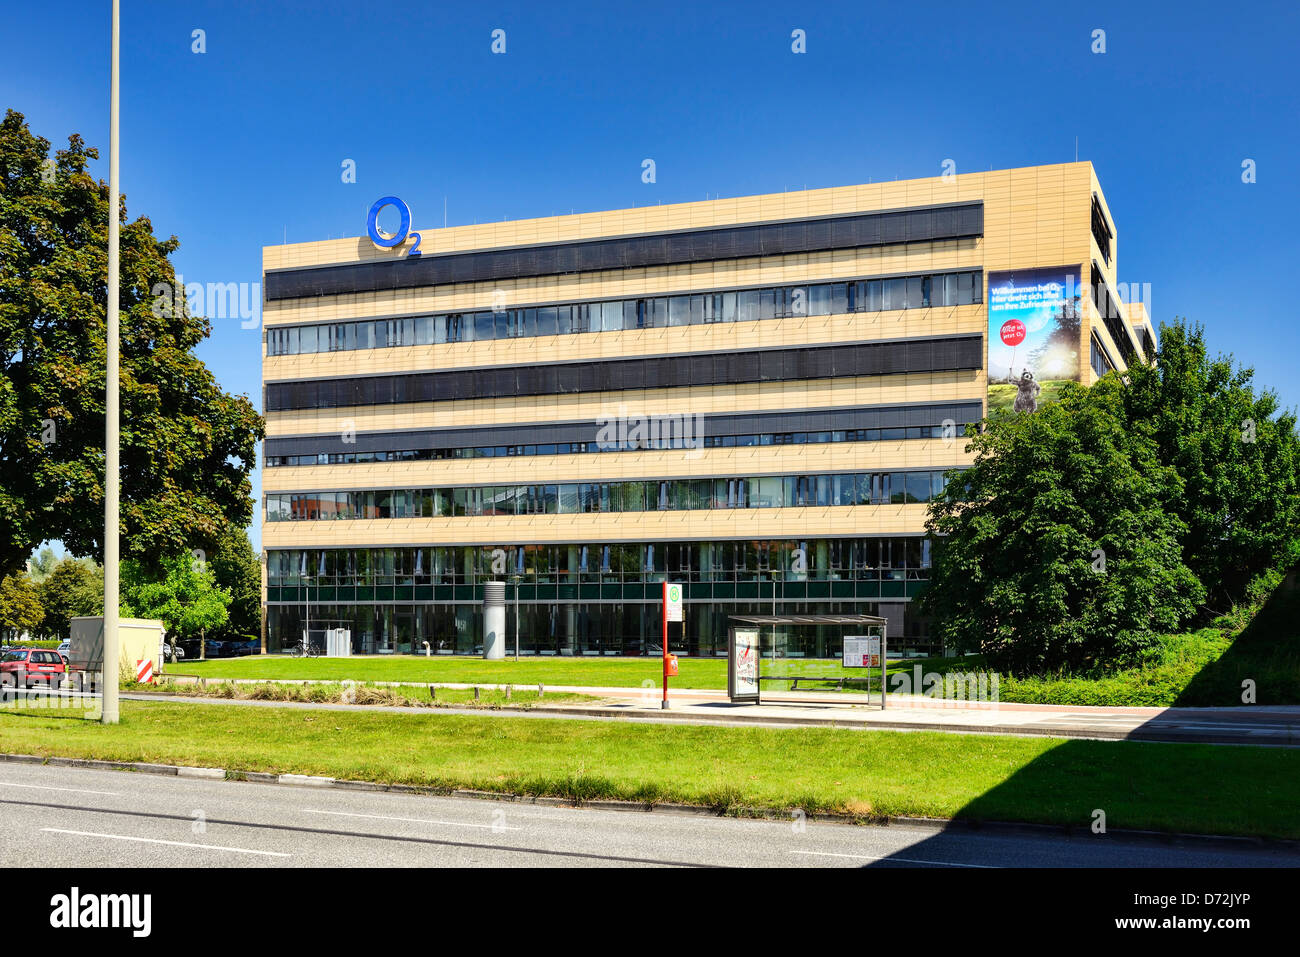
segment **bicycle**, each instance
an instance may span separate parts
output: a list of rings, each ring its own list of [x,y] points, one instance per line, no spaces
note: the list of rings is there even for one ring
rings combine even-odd
[[[295,645],[291,653],[291,657],[296,658],[313,658],[321,656],[321,648],[315,643],[304,639]]]

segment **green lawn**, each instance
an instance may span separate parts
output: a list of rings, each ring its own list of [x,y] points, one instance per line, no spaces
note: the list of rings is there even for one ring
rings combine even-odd
[[[315,711],[221,705],[123,701],[121,726],[108,727],[66,715],[0,709],[0,751],[320,775],[448,789],[457,787],[585,799],[614,798],[646,802],[684,802],[739,813],[839,810],[867,818],[891,815],[1026,821],[1087,827],[1096,808],[1105,809],[1108,826],[1300,838],[1300,751],[1203,745],[1089,741],[812,728],[786,729],[731,728],[512,718],[506,716]]]
[[[302,679],[322,681],[400,681],[532,685],[570,685],[587,688],[625,688],[658,687],[663,675],[663,658],[550,658],[528,657],[492,662],[470,657],[405,655],[391,658],[366,655],[353,658],[288,658],[277,655],[249,655],[245,658],[218,658],[211,661],[187,661],[165,667],[168,674],[241,679]],[[668,680],[668,688],[727,689],[727,662],[722,658],[678,658],[679,675]],[[797,658],[763,658],[763,675],[798,675],[836,679],[842,675],[861,678],[868,673],[862,668],[843,668],[838,660]],[[889,663],[889,672],[910,671],[919,664],[928,670],[943,671],[970,666],[970,658],[917,658]],[[861,694],[863,684],[844,686]],[[790,685],[776,684],[776,690],[784,690]]]
[[[618,658],[542,657],[488,661],[478,657],[436,656],[428,658],[420,656],[297,659],[284,656],[254,656],[186,662],[167,666],[168,673],[201,675],[210,678],[245,678],[433,682],[533,685],[629,687],[658,686],[662,675],[661,657]],[[697,689],[726,689],[726,663],[724,659],[679,658],[679,676],[670,679],[670,688]],[[844,669],[838,661],[817,659],[763,659],[763,674],[864,677],[864,669]],[[951,667],[959,659],[919,659],[890,663],[891,672],[923,663],[928,667]]]

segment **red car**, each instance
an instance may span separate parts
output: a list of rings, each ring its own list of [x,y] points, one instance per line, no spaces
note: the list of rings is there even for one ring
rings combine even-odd
[[[7,686],[30,688],[34,684],[58,687],[65,676],[67,668],[63,658],[57,651],[50,650],[17,648],[6,650],[0,658],[0,680]]]

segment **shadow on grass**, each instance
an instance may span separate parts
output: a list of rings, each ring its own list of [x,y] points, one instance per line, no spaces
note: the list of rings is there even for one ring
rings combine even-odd
[[[956,811],[953,824],[881,859],[880,864],[1017,867],[1075,867],[1300,866],[1295,808],[1300,805],[1300,750],[1201,744],[1067,740],[1033,760]],[[1264,842],[1210,842],[1174,840],[1174,834],[1262,838]]]
[[[1300,703],[1300,588],[1297,584],[1297,570],[1293,569],[1286,576],[1251,620],[1219,658],[1203,667],[1189,682],[1174,702],[1174,707],[1236,706],[1250,704],[1246,693],[1253,691],[1254,703],[1259,705]]]

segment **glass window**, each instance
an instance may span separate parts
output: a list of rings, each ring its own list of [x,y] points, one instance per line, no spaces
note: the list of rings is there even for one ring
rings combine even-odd
[[[865,300],[864,311],[875,312],[882,310],[883,292],[883,281],[879,280],[870,280],[865,283]]]
[[[814,285],[809,290],[809,315],[824,316],[832,313],[832,287],[828,285]]]
[[[905,295],[903,308],[908,309],[922,308],[924,302],[922,277],[908,277],[905,281]]]
[[[558,335],[558,317],[556,307],[540,307],[536,310],[537,314],[537,335],[542,336]]]
[[[929,472],[913,472],[907,474],[907,502],[928,502],[930,497],[931,477]]]
[[[961,305],[971,304],[975,302],[974,293],[974,274],[968,272],[956,274],[957,284],[957,297],[956,304]]]
[[[556,333],[562,335],[569,334],[573,331],[573,307],[569,305],[561,305],[556,307]]]
[[[843,314],[850,311],[850,307],[848,299],[850,284],[842,283],[837,283],[830,287],[831,302],[829,307],[831,314]]]
[[[882,287],[882,311],[896,310],[904,308],[906,285],[905,280],[901,278],[884,280]]]
[[[732,292],[722,294],[721,299],[721,314],[718,321],[725,322],[733,322],[737,321],[738,306],[738,297],[737,293]]]

